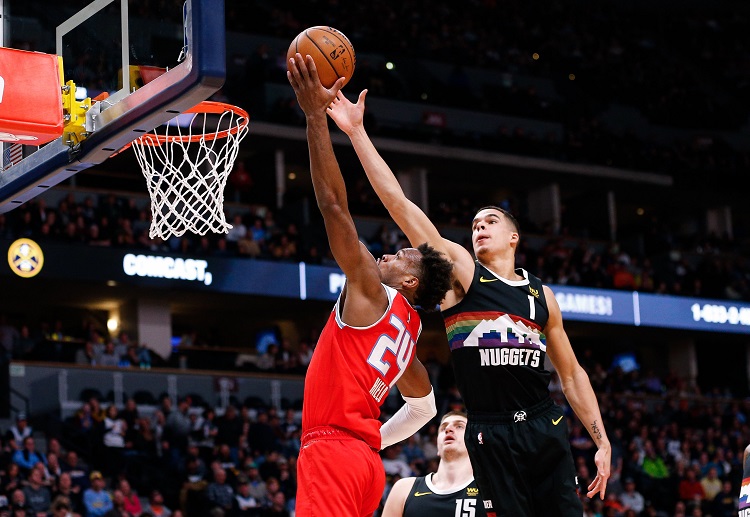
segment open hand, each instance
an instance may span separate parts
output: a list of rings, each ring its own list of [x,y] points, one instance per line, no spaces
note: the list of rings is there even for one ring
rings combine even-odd
[[[362,126],[365,107],[365,98],[368,90],[364,89],[360,94],[356,104],[352,103],[339,91],[333,101],[328,108],[328,114],[342,131],[348,135],[357,127]]]
[[[318,112],[322,114],[333,101],[344,83],[345,78],[339,78],[330,89],[325,88],[320,81],[314,61],[310,55],[303,57],[300,53],[296,53],[294,57],[289,60],[289,69],[287,73],[287,77],[295,92],[299,105],[307,117]]]

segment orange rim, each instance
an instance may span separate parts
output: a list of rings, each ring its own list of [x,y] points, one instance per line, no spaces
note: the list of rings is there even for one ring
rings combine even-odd
[[[180,142],[184,143],[195,142],[202,140],[214,140],[224,138],[231,134],[235,134],[245,127],[246,127],[249,121],[249,115],[245,110],[237,106],[223,102],[213,101],[203,101],[195,106],[184,111],[183,113],[194,113],[198,114],[203,113],[220,115],[226,112],[232,112],[237,116],[240,123],[230,128],[224,130],[193,135],[172,136],[168,136],[151,133],[145,134],[135,140],[145,145],[155,146],[159,146],[165,143]]]

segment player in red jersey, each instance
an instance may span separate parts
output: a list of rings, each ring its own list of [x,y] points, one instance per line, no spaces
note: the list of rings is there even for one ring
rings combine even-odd
[[[313,60],[298,53],[290,61],[288,77],[306,117],[312,181],[318,205],[323,216],[331,250],[347,281],[320,337],[307,373],[303,403],[303,434],[298,466],[297,516],[364,516],[373,514],[382,498],[385,476],[378,450],[413,435],[436,414],[434,395],[426,370],[415,356],[415,343],[421,331],[421,320],[413,305],[435,310],[450,287],[452,264],[441,254],[425,244],[386,255],[376,261],[359,239],[348,208],[344,181],[334,154],[327,122],[327,110],[343,84],[342,78],[329,90],[321,85]],[[394,384],[407,403],[381,427],[379,409]]]

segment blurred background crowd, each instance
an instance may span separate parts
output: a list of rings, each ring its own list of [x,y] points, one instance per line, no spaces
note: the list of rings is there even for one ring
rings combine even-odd
[[[374,137],[547,160],[558,164],[655,173],[672,178],[672,189],[647,208],[642,223],[602,236],[582,194],[563,205],[560,226],[539,225],[528,213],[526,188],[513,186],[523,171],[491,178],[510,185],[502,198],[485,199],[486,187],[461,170],[429,192],[428,212],[444,233],[466,236],[476,208],[499,204],[517,214],[523,231],[517,263],[548,283],[750,302],[750,217],[739,181],[750,166],[750,41],[746,36],[750,4],[731,0],[675,2],[548,1],[543,7],[522,1],[468,0],[458,8],[448,1],[371,2],[345,6],[337,0],[313,0],[291,7],[265,1],[226,1],[229,78],[215,98],[247,108],[254,122],[297,128],[305,124],[285,77],[287,43],[305,27],[326,23],[347,33],[359,55],[348,95],[367,88],[370,96],[425,115],[418,122],[404,123],[386,111],[368,110],[366,124]],[[276,407],[257,396],[224,404],[187,394],[129,396],[123,406],[93,385],[78,396],[80,407],[69,417],[17,414],[3,431],[0,464],[0,511],[15,515],[146,516],[293,515],[296,486],[295,462],[299,448],[301,399]],[[596,351],[572,344],[591,378],[613,446],[613,471],[605,501],[583,499],[587,516],[735,516],[742,472],[742,452],[750,440],[750,399],[723,386],[699,386],[678,372],[624,367],[605,346]],[[149,250],[162,253],[334,265],[309,188],[289,186],[282,206],[277,205],[273,163],[259,152],[241,156],[227,188],[226,216],[234,227],[227,235],[187,236],[165,240],[149,238],[150,208],[137,170],[127,181],[94,171],[81,173],[55,191],[0,216],[0,241],[28,237],[39,242]],[[53,313],[33,322],[14,313],[0,320],[0,340],[6,357],[16,361],[60,361],[93,368],[179,368],[177,353],[167,361],[124,333],[112,338],[102,328],[76,328]],[[405,243],[362,176],[348,183],[350,205],[364,241],[375,256],[396,250]],[[262,349],[248,349],[254,360],[240,365],[237,352],[221,367],[278,375],[303,376],[318,335],[302,331],[305,338],[292,342],[282,337]],[[400,477],[423,474],[436,469],[436,421],[408,440],[382,451],[389,487]],[[565,407],[581,486],[592,476],[595,446],[568,407],[553,375],[553,396]],[[424,359],[437,390],[439,414],[462,406],[449,365],[432,357]],[[726,207],[734,224],[719,232],[694,220],[715,202]],[[74,64],[93,77],[113,76],[93,50],[90,62]],[[501,117],[469,128],[452,125],[441,109],[472,121],[479,114]],[[228,345],[186,332],[180,345],[211,348]],[[131,11],[146,19],[154,16],[153,1],[129,1]],[[46,21],[36,3],[26,2],[13,13]],[[166,0],[158,3],[180,23],[180,1]],[[629,184],[634,195],[648,197],[649,185]],[[392,396],[384,405],[384,419],[399,406]],[[54,346],[63,337],[76,339],[77,348]],[[606,175],[584,180],[592,184],[607,183]],[[89,3],[80,0],[64,7],[79,9]],[[26,45],[17,33],[17,49]]]

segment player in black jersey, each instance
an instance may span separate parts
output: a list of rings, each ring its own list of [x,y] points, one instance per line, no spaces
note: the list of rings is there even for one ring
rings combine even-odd
[[[560,407],[552,401],[548,388],[550,373],[545,368],[545,357],[549,358],[559,377],[568,402],[593,439],[598,449],[595,455],[596,475],[588,487],[588,498],[598,494],[603,500],[610,472],[611,446],[605,431],[596,397],[586,373],[577,360],[563,325],[561,310],[551,289],[538,278],[515,266],[515,254],[520,236],[517,222],[511,214],[499,207],[486,207],[478,212],[472,222],[472,243],[476,261],[463,246],[442,237],[427,215],[406,197],[393,173],[374,147],[363,126],[365,90],[354,105],[340,93],[328,109],[329,115],[349,137],[372,186],[396,223],[412,243],[426,242],[452,259],[454,270],[453,288],[441,303],[458,388],[468,411],[466,442],[474,473],[489,517],[559,516],[581,517],[583,509],[577,490],[577,480],[569,442],[567,426]]]
[[[750,517],[750,445],[748,445],[745,450],[743,456],[743,476],[738,501],[738,517]]]
[[[442,416],[437,439],[437,448],[440,461],[437,471],[426,476],[403,478],[395,483],[388,496],[381,517],[482,517],[486,515],[473,474],[464,439],[467,418],[465,412],[451,411]]]

